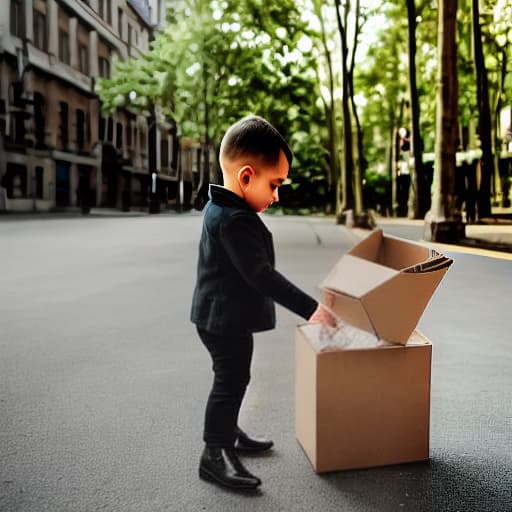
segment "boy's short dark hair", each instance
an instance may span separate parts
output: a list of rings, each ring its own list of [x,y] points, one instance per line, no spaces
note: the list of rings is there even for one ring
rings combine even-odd
[[[224,136],[221,145],[221,155],[230,160],[236,160],[241,157],[248,156],[262,159],[265,164],[272,165],[276,165],[279,159],[280,150],[283,151],[290,166],[292,162],[292,153],[290,148],[286,141],[276,128],[264,119],[258,116],[249,116],[240,120],[231,126]]]

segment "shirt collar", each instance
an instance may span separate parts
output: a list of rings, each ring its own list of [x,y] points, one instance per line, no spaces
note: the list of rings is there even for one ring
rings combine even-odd
[[[222,186],[214,184],[210,184],[209,189],[209,196],[212,202],[217,205],[222,206],[229,206],[252,210],[246,202],[245,200],[233,192],[229,190]]]

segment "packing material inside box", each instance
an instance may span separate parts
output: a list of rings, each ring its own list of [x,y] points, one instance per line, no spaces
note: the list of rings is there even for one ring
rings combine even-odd
[[[307,324],[297,327],[296,350],[296,432],[297,438],[316,471],[321,472],[369,467],[425,460],[429,458],[429,435],[431,342],[416,330],[405,345],[389,344],[375,337],[361,336],[357,342],[349,336],[349,345],[335,349],[322,339],[322,325]],[[342,338],[348,333],[360,335],[360,331],[340,331],[332,336],[327,333],[327,340]]]
[[[421,316],[437,287],[451,264],[452,260],[435,251],[417,243],[385,235],[380,229],[374,231],[367,237],[357,244],[341,258],[322,283],[323,301],[329,307],[346,323],[375,334],[377,338],[395,343],[405,344],[416,327]]]

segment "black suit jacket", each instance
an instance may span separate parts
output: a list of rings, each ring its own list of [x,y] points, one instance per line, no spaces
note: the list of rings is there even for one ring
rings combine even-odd
[[[289,281],[274,268],[275,260],[272,235],[258,215],[243,199],[223,187],[210,185],[210,200],[205,207],[203,225],[199,248],[196,285],[194,291],[190,319],[199,327],[213,333],[226,334],[263,331],[275,327],[275,301],[307,320],[318,306],[318,302]]]

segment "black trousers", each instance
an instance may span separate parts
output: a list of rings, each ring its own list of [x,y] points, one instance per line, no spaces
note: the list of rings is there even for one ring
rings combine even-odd
[[[217,446],[228,448],[234,445],[239,412],[250,377],[250,369],[253,351],[253,337],[252,333],[233,335],[219,335],[197,328],[201,340],[211,355],[213,366],[214,377],[213,384],[207,402],[205,416],[203,438],[208,445]]]

